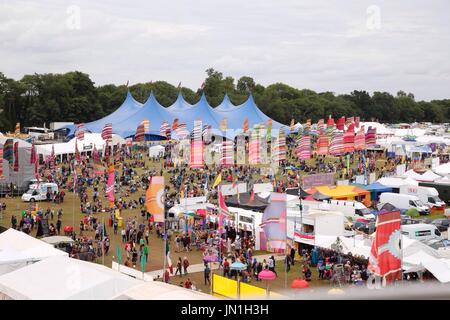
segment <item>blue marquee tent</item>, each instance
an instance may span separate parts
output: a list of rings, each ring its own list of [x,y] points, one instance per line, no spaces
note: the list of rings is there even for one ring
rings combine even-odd
[[[212,128],[212,133],[218,135],[222,135],[230,139],[234,138],[238,134],[242,132],[243,122],[247,118],[249,122],[249,128],[251,128],[256,124],[266,124],[270,118],[261,111],[255,103],[252,94],[242,105],[234,106],[226,94],[222,103],[216,108],[212,108],[209,104],[204,93],[196,104],[192,105],[188,103],[180,92],[177,98],[173,104],[166,108],[159,103],[153,93],[151,92],[145,104],[142,105],[133,98],[129,91],[125,100],[119,108],[108,116],[92,122],[85,124],[86,130],[93,132],[100,132],[105,124],[112,123],[114,133],[124,137],[134,136],[137,126],[145,119],[150,120],[150,131],[146,134],[153,135],[159,135],[160,126],[165,120],[170,126],[176,117],[179,124],[185,123],[188,130],[192,131],[195,120],[201,120],[203,125],[210,125]],[[272,135],[276,136],[276,130],[282,128],[288,130],[287,126],[272,120]],[[224,133],[220,131],[220,121],[226,117],[228,131]],[[74,126],[67,126],[73,135],[74,130]]]
[[[141,110],[143,105],[139,102],[135,100],[129,90],[125,100],[120,107],[110,114],[98,120],[85,124],[85,130],[92,132],[100,133],[105,124],[110,123],[116,123],[119,119],[119,121],[125,119],[129,117],[140,110]],[[66,127],[70,130],[68,136],[75,134],[75,125],[71,125]]]

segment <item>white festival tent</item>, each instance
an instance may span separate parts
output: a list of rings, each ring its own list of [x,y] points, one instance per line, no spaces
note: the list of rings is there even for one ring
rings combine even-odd
[[[116,271],[102,265],[66,257],[59,256],[49,258],[12,272],[0,276],[0,295],[7,299],[20,300],[99,300],[111,299],[142,282]]]
[[[434,171],[438,174],[441,175],[450,175],[450,162],[443,164],[436,167]]]
[[[401,188],[399,187],[405,185],[414,186],[418,186],[418,182],[415,180],[410,178],[402,179],[404,178],[388,177],[385,177],[378,179],[377,182],[385,186],[393,188]]]
[[[438,180],[442,178],[441,176],[436,174],[432,171],[430,170],[428,170],[420,176],[421,177],[417,179],[418,181],[431,182]]]
[[[67,257],[68,254],[60,250],[56,249],[51,245],[14,229],[8,229],[8,230],[0,234],[0,275],[8,273],[26,266],[31,263],[33,263],[50,257],[59,256]]]
[[[164,283],[165,282],[153,281],[149,281],[133,287],[113,298],[113,300],[219,300],[215,297],[207,294],[177,286]]]
[[[412,169],[411,169],[407,171],[402,175],[402,177],[409,178],[416,180],[421,180],[422,176],[421,174],[417,173]]]
[[[57,156],[67,154],[75,154],[75,141],[77,141],[78,152],[83,152],[92,151],[95,144],[96,149],[102,152],[106,143],[102,138],[100,133],[84,133],[84,140],[80,141],[75,138],[65,143],[60,143],[40,145],[36,145],[37,153],[42,155],[47,156],[51,155],[52,151],[52,147],[54,146],[55,155]],[[112,138],[111,147],[118,144],[122,145],[126,143],[125,139],[113,133]]]

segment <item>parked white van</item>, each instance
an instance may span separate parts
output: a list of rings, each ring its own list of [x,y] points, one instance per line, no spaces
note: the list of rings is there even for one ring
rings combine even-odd
[[[401,194],[393,193],[382,193],[380,197],[378,207],[379,209],[384,205],[388,203],[401,210],[407,210],[413,208],[417,210],[421,214],[429,214],[430,209],[429,206],[422,202],[417,196]]]
[[[46,200],[47,198],[47,194],[48,190],[52,195],[54,191],[58,192],[58,185],[55,183],[41,183],[39,184],[34,184],[30,185],[29,190],[25,193],[22,196],[22,201],[28,202],[41,201]]]
[[[441,234],[437,227],[431,224],[411,224],[407,225],[401,225],[401,233],[406,236],[412,239],[420,241],[426,241],[434,239],[441,239]]]
[[[363,217],[367,219],[371,220],[376,218],[366,206],[362,203],[357,201],[347,200],[326,200],[323,202],[328,204],[331,210],[338,211],[344,213],[344,216],[349,216],[354,218]]]
[[[414,186],[409,186],[405,185],[400,187],[400,194],[404,194],[416,196],[424,203],[431,207],[441,208],[445,207],[445,202],[440,199],[438,191],[434,187]]]

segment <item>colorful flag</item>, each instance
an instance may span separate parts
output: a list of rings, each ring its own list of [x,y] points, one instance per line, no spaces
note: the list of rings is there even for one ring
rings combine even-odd
[[[220,172],[219,174],[216,178],[212,186],[213,189],[221,183],[222,179],[222,175]]]
[[[115,182],[115,170],[114,165],[111,165],[108,170],[108,178],[107,183],[106,194],[110,203],[110,207],[113,207],[115,200],[114,192]]]
[[[322,134],[318,137],[317,144],[317,154],[320,155],[328,155],[328,151],[329,139],[327,135],[323,134]]]
[[[204,144],[210,144],[212,141],[212,126],[210,125],[204,125],[203,127],[202,136]]]
[[[360,150],[364,150],[366,148],[364,126],[361,126],[360,130],[356,133],[355,140],[355,150],[360,151]]]
[[[310,159],[311,157],[311,137],[307,134],[300,137],[297,142],[298,144],[296,152],[299,159],[302,160]]]
[[[325,130],[325,126],[324,119],[320,119],[317,124],[318,133],[320,134],[324,134]]]
[[[165,253],[166,253],[167,265],[171,274],[173,274],[173,265],[170,257],[170,253],[169,240],[167,239],[165,239],[166,244]],[[165,236],[166,238],[166,235]]]
[[[19,170],[19,142],[15,142],[13,146],[14,159],[13,170],[14,172],[18,172]]]
[[[370,125],[366,133],[365,138],[366,146],[369,147],[373,147],[376,143],[376,128],[370,127]]]
[[[220,130],[223,132],[227,130],[227,125],[228,121],[227,118],[223,118],[220,122]]]
[[[261,144],[260,127],[259,125],[255,125],[253,129],[250,133],[249,148],[249,152],[248,161],[250,165],[256,165],[261,164]]]
[[[177,130],[178,126],[178,120],[179,122],[178,118],[176,118],[173,120],[172,129],[173,131]]]
[[[148,119],[144,119],[142,122],[142,123],[144,127],[144,131],[145,133],[149,133],[150,129],[150,121]]]
[[[142,251],[140,261],[142,274],[143,273],[145,272],[146,260],[146,254],[143,252]]]
[[[4,144],[3,147],[3,158],[7,161],[9,166],[11,167],[13,165],[14,157],[13,148],[14,144],[14,140],[12,139],[6,139]]]
[[[233,165],[234,163],[233,141],[224,138],[222,142],[222,148],[221,152],[220,165],[223,167],[228,167]]]
[[[78,149],[78,143],[76,138],[75,141],[75,158],[76,162],[80,163],[81,161],[81,155]]]
[[[272,124],[272,119],[268,119],[267,121],[267,125],[266,140],[268,142],[270,142],[272,137],[271,130],[272,132],[272,128],[273,122]]]
[[[335,126],[335,124],[334,120],[330,114],[329,117],[327,121],[327,127]]]
[[[182,124],[179,124],[175,132],[176,132],[177,137],[182,140],[182,139],[186,139],[189,135],[190,134],[185,123],[180,123]]]
[[[375,237],[373,238],[371,251],[368,265],[368,269],[376,275],[381,277],[389,283],[395,280],[401,280],[402,275],[401,254],[401,235],[400,228],[401,224],[400,211],[394,211],[390,212],[385,212],[377,214],[376,231]]]
[[[343,117],[339,118],[336,124],[336,126],[338,130],[344,130],[345,122],[345,116],[341,116]]]
[[[104,149],[104,154],[105,160],[108,165],[109,162],[109,144],[107,139]]]
[[[107,141],[112,142],[112,125],[111,123],[106,123],[102,129],[101,136],[103,140]]]
[[[4,147],[0,148],[0,177],[4,176],[3,175],[3,148]]]
[[[143,122],[141,122],[138,126],[136,130],[135,137],[134,141],[135,140],[137,142],[141,142],[145,140],[145,126]]]
[[[219,216],[218,229],[219,233],[223,233],[223,228],[225,220],[229,218],[230,217],[230,213],[228,207],[226,206],[224,198],[220,189],[219,188],[218,194],[219,212]]]
[[[190,168],[195,169],[204,168],[204,152],[203,147],[204,147],[202,139],[202,120],[195,120],[194,123],[192,140],[190,146],[191,150],[190,151]]]
[[[167,139],[167,131],[170,130],[169,124],[165,121],[161,124],[160,130],[160,134],[162,137],[166,137]]]
[[[116,255],[117,263],[120,265],[122,262],[122,256],[121,249],[119,244],[116,244]]]
[[[249,123],[248,118],[246,118],[244,119],[243,128],[243,132],[246,133],[248,132],[249,127]]]
[[[350,153],[354,152],[354,141],[355,143],[354,125],[355,124],[351,123],[348,128],[347,132],[344,133],[343,136],[344,149],[344,153]]]
[[[270,198],[270,203],[266,208],[263,215],[262,220],[262,224],[260,225],[264,231],[267,243],[268,251],[277,252],[285,252],[287,239],[286,224],[287,202],[285,193],[278,193],[272,192]]]
[[[49,161],[49,168],[51,171],[53,175],[56,167],[55,164],[56,159],[55,152],[54,143],[52,146],[52,149]]]
[[[329,148],[329,153],[332,155],[336,156],[344,154],[343,134],[340,132],[334,132],[333,134]]]
[[[164,203],[164,176],[152,176],[149,186],[146,193],[146,207],[148,212],[152,214],[154,218],[154,222],[164,222],[164,208],[165,210]]]
[[[84,124],[85,123],[75,124],[76,128],[75,135],[78,140],[83,141],[84,139],[84,133],[85,131]]]

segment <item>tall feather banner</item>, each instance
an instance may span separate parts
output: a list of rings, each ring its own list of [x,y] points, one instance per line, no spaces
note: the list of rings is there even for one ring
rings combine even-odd
[[[343,134],[340,132],[334,132],[333,136],[332,137],[329,149],[329,153],[334,156],[343,155],[344,153]]]
[[[355,137],[355,150],[360,151],[360,150],[364,150],[366,147],[365,139],[365,135],[364,126],[361,126],[360,130],[357,133]]]
[[[13,147],[14,143],[13,139],[6,139],[6,140],[3,146],[3,157],[7,162],[10,167],[13,165],[14,154],[13,153]]]
[[[346,131],[343,135],[344,151],[346,153],[350,153],[354,152],[354,145],[355,139],[354,128],[354,124],[355,123],[351,122],[348,127],[347,132]]]
[[[135,137],[135,141],[137,142],[141,142],[145,140],[145,125],[142,121],[138,126],[136,130]]]
[[[372,127],[369,126],[369,127],[366,134],[365,138],[366,146],[369,147],[373,147],[376,143],[376,128]]]
[[[111,123],[106,123],[102,129],[101,136],[103,140],[107,141],[112,142],[112,125]]]
[[[78,123],[80,124],[76,124],[76,130],[75,135],[78,140],[82,141],[84,140],[84,136],[85,130],[84,123]]]
[[[304,160],[312,158],[311,157],[311,139],[310,135],[306,134],[300,137],[297,142],[298,142],[297,151],[297,156],[300,160]]]
[[[191,142],[190,163],[190,168],[196,169],[205,167],[204,166],[204,157],[203,159],[204,154],[203,150],[202,131],[202,121],[200,120],[195,120],[194,122],[193,133],[193,137]]]
[[[14,172],[18,172],[19,170],[19,142],[15,142],[13,146],[14,159],[13,170]]]
[[[317,154],[320,155],[328,155],[328,151],[329,139],[327,135],[323,134],[321,134],[318,139],[317,144]]]
[[[243,125],[243,132],[246,133],[248,132],[249,128],[249,123],[248,118],[245,118]]]

